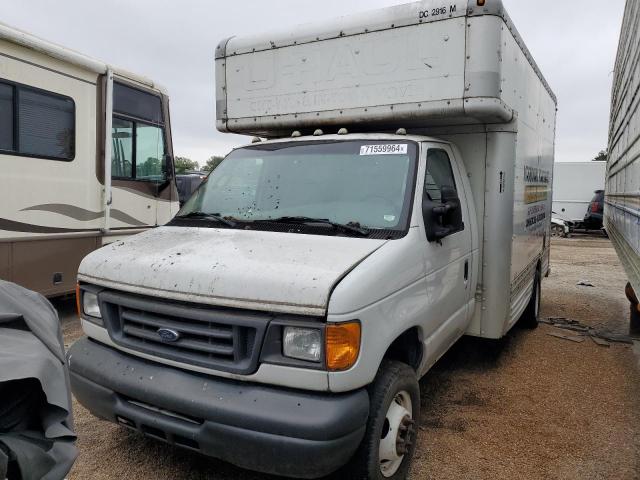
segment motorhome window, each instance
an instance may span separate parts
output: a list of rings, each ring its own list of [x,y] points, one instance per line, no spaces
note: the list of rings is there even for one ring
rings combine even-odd
[[[75,158],[75,104],[71,98],[29,87],[9,82],[0,82],[0,150],[16,155],[26,156],[39,158],[70,161]]]
[[[415,174],[417,147],[413,142],[385,142],[346,141],[340,142],[289,144],[272,144],[235,150],[209,176],[205,183],[185,205],[181,213],[202,212],[232,217],[242,222],[260,222],[287,217],[303,217],[328,220],[342,224],[353,223],[372,229],[404,231],[408,224]],[[255,229],[263,227],[254,223]]]
[[[163,182],[166,178],[166,163],[164,129],[157,126],[120,118],[114,116],[112,128],[112,177],[119,179],[128,179],[140,181]]]
[[[163,124],[162,105],[160,97],[128,86],[120,83],[115,82],[113,96],[113,111],[117,113],[158,124]]]
[[[18,138],[19,152],[23,154],[69,160],[74,159],[75,133],[74,102],[70,99],[51,95],[47,93],[25,89],[19,89],[18,106]]]
[[[5,150],[10,151],[14,150],[14,86],[0,83],[0,150]]]
[[[132,177],[133,169],[133,144],[134,126],[133,122],[121,119],[114,118],[112,126],[112,138],[113,142],[112,153],[112,176],[117,178],[128,177]]]
[[[112,178],[161,183],[166,179],[166,157],[164,125],[162,111],[162,103],[160,97],[119,83],[114,83],[114,104],[112,166]]]
[[[163,130],[157,126],[141,124],[136,124],[136,179],[150,181],[164,181],[165,164],[166,160],[164,148],[164,139]]]
[[[442,200],[441,191],[443,187],[448,187],[456,190],[456,186],[450,159],[446,151],[439,149],[429,149],[427,156],[427,165],[424,191],[433,202],[439,202]]]

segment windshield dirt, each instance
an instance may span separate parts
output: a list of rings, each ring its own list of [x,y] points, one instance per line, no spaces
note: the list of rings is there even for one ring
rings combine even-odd
[[[406,230],[408,223],[418,146],[411,142],[381,142],[345,141],[343,142],[266,144],[236,150],[229,155],[185,205],[179,214],[179,218],[198,218],[211,220],[212,216],[245,224],[275,221],[303,223],[318,220],[330,224],[371,229]]]

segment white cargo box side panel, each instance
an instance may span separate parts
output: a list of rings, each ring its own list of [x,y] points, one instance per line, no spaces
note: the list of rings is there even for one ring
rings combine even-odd
[[[499,94],[505,103],[514,109],[517,114],[517,142],[512,167],[504,170],[504,183],[513,186],[513,234],[510,256],[511,310],[503,331],[493,329],[498,339],[522,314],[532,287],[533,272],[538,261],[542,260],[543,272],[547,263],[548,243],[551,213],[556,114],[556,100],[521,41],[509,18],[487,15],[468,19],[467,54],[470,58],[467,73],[468,79],[475,80],[469,85],[471,94],[490,96],[495,93],[490,90],[496,83],[489,78],[494,70],[500,71]],[[481,72],[480,67],[497,63],[501,68],[490,68],[488,72]],[[486,43],[500,46],[496,52],[488,49]]]
[[[463,17],[422,26],[417,25],[313,43],[235,56],[227,59],[227,75],[228,117],[242,118],[324,111],[357,109],[373,106],[389,106],[408,103],[430,102],[462,97],[464,92],[465,21]]]

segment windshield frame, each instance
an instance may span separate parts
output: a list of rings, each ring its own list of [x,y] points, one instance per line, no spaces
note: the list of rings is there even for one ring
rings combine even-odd
[[[417,186],[417,179],[420,162],[421,147],[419,142],[404,138],[393,139],[381,138],[353,138],[351,139],[337,139],[285,141],[267,142],[240,147],[230,152],[220,164],[219,167],[232,160],[235,152],[242,151],[263,150],[275,151],[295,147],[302,147],[306,145],[316,146],[326,144],[356,143],[360,146],[370,144],[405,143],[409,145],[409,163],[407,169],[407,184],[405,190],[401,217],[396,227],[387,229],[362,225],[363,228],[371,232],[369,236],[360,238],[374,238],[397,239],[405,237],[410,229]],[[345,235],[345,232],[335,232],[328,228],[307,227],[296,223],[294,228],[270,228],[268,220],[255,221],[238,218],[232,218],[238,225],[236,229],[260,231],[283,231],[288,233],[311,234],[322,235],[321,231],[326,231],[325,235]],[[183,209],[187,206],[188,200],[177,214],[176,218],[168,225],[173,226],[192,226],[229,229],[230,227],[217,223],[213,224],[207,224],[201,221],[196,225],[184,225],[195,223],[177,217],[189,213]],[[193,192],[192,196],[197,195],[201,188],[206,188],[211,176],[215,174],[215,170],[210,172],[198,188]]]

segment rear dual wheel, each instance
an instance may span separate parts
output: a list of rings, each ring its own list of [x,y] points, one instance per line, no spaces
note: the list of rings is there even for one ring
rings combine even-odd
[[[520,320],[521,325],[526,328],[535,329],[539,326],[539,318],[541,302],[541,276],[539,271],[536,271],[534,279],[533,291],[529,302]]]
[[[382,480],[386,479],[401,480],[407,477],[411,461],[416,447],[417,427],[420,411],[420,397],[418,381],[415,372],[406,364],[395,361],[384,361],[373,384],[370,388],[370,412],[365,436],[357,452],[347,468],[348,478]]]

